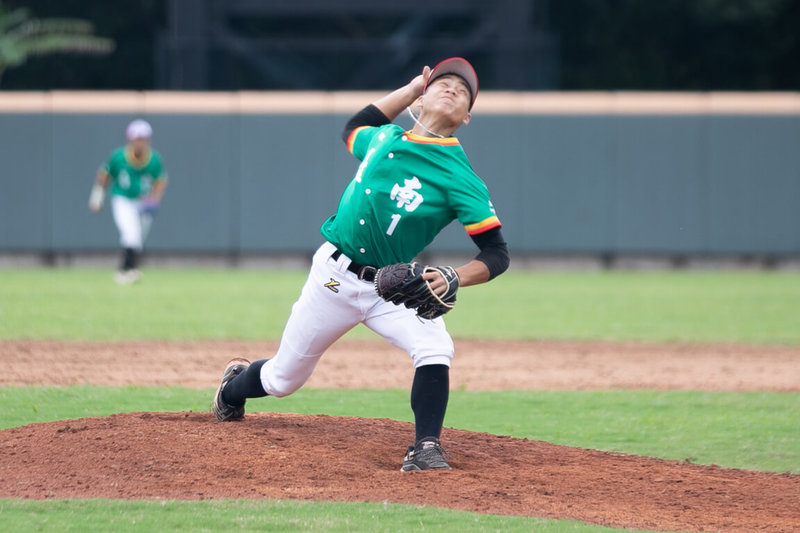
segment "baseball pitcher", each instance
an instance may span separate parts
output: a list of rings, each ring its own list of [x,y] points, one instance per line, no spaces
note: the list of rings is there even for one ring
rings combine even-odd
[[[442,315],[454,308],[458,288],[487,282],[508,269],[509,257],[500,222],[485,184],[474,172],[454,132],[471,121],[471,110],[478,93],[478,79],[471,65],[463,58],[449,58],[432,68],[427,67],[406,85],[381,98],[352,116],[342,134],[348,150],[362,162],[344,191],[336,213],[323,222],[321,232],[325,240],[314,255],[309,275],[286,325],[275,357],[251,362],[237,358],[227,364],[211,407],[219,421],[242,419],[246,399],[267,396],[283,397],[296,391],[307,381],[327,347],[360,322],[409,354],[415,370],[409,398],[416,426],[413,444],[406,449],[401,471],[450,469],[440,438],[449,396],[449,368],[455,349]],[[479,250],[474,259],[459,267],[423,265],[412,261],[452,220],[458,220]],[[416,122],[408,132],[391,122],[407,108]]]

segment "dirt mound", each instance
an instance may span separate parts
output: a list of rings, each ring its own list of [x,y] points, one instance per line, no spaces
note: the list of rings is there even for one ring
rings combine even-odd
[[[800,476],[755,472],[583,449],[446,428],[442,437],[454,471],[402,473],[398,470],[414,427],[408,423],[382,419],[249,413],[242,422],[217,423],[210,413],[136,413],[29,425],[0,431],[0,497],[39,499],[93,497],[147,499],[275,498],[313,500],[395,502],[489,513],[577,520],[616,527],[662,530],[707,531],[800,531]],[[624,388],[800,391],[800,347],[746,347],[727,345],[670,345],[558,342],[491,342],[457,341],[450,387],[463,390]],[[175,385],[213,389],[226,360],[235,356],[266,358],[275,350],[275,343],[213,342],[182,343],[136,342],[110,344],[33,341],[1,341],[2,385]],[[413,373],[407,355],[381,342],[340,341],[326,354],[307,386],[331,388],[409,388]]]
[[[800,476],[760,473],[573,448],[488,434],[446,429],[443,438],[451,454],[452,472],[399,473],[404,443],[413,432],[412,424],[383,419],[251,413],[241,422],[217,423],[209,413],[135,413],[29,425],[0,432],[0,497],[41,499],[94,497],[132,499],[282,498],[286,499],[391,502],[442,507],[486,513],[573,519],[616,527],[700,531],[800,531],[800,514],[797,503],[800,492]]]
[[[456,340],[456,353],[451,374],[451,388],[455,390],[540,390],[631,389],[737,391],[800,391],[800,346],[744,346],[717,344],[671,344],[547,341],[490,341]],[[215,388],[225,364],[230,358],[243,356],[252,360],[271,357],[278,343],[225,341],[179,342],[143,341],[112,343],[63,342],[21,340],[0,342],[0,359],[4,370],[0,375],[0,385],[73,385],[77,384],[162,386],[175,385],[193,388]],[[383,341],[342,340],[325,353],[306,387],[315,388],[409,389],[413,375],[410,359],[407,354]]]

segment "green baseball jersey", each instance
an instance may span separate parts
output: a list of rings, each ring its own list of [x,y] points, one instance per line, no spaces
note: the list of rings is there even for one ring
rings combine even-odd
[[[135,160],[128,147],[120,147],[113,152],[102,168],[108,173],[112,180],[111,194],[123,196],[134,199],[146,196],[150,192],[153,182],[167,177],[160,154],[153,149],[140,161]]]
[[[321,233],[330,242],[357,263],[380,267],[394,263],[410,261],[426,247],[444,227],[457,218],[469,235],[476,235],[501,225],[493,207],[486,184],[475,174],[457,138],[434,139],[411,134],[393,123],[378,127],[362,126],[353,131],[347,141],[348,150],[362,162],[342,195],[337,211],[322,224]]]

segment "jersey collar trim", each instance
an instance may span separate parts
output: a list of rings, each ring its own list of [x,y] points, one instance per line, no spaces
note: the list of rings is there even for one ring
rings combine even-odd
[[[126,160],[128,164],[135,168],[139,168],[140,169],[146,167],[152,158],[152,150],[149,150],[141,160],[135,158],[130,148],[126,147],[124,151],[124,155]]]
[[[460,144],[456,137],[439,138],[427,137],[415,134],[407,130],[404,134],[408,140],[416,143],[425,144],[429,144],[446,145],[451,146]]]

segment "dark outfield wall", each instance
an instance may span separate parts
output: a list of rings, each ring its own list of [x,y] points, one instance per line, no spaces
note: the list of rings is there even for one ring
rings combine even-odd
[[[610,95],[488,94],[480,96],[472,123],[458,132],[477,173],[486,180],[512,250],[519,254],[800,255],[800,96],[795,93],[774,95]],[[339,133],[350,114],[377,96],[366,92],[338,97],[330,94],[158,95],[139,93],[112,94],[0,93],[0,252],[80,253],[116,250],[118,237],[107,205],[99,216],[89,213],[86,202],[96,169],[114,148],[124,143],[124,128],[131,119],[143,117],[154,126],[154,147],[164,155],[171,182],[147,247],[158,252],[263,253],[308,253],[320,243],[319,225],[336,207],[340,194],[358,164],[346,150]],[[459,253],[474,249],[459,225],[453,224],[435,241],[437,251]],[[410,126],[405,116],[397,123]]]

